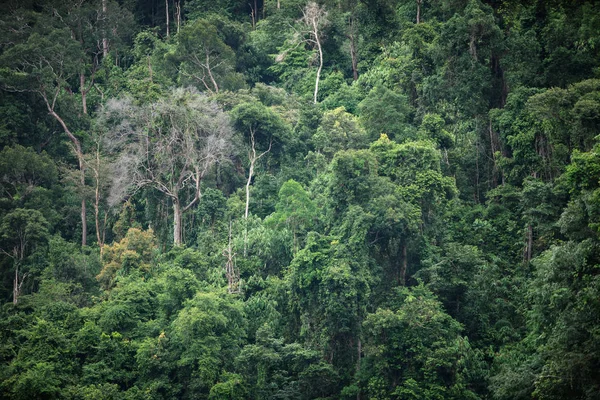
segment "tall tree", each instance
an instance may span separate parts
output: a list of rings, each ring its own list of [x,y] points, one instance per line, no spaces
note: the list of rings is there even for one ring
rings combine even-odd
[[[244,217],[248,219],[250,198],[250,188],[255,172],[256,162],[272,150],[274,140],[275,141],[281,140],[288,128],[280,116],[270,108],[266,107],[259,102],[253,103],[245,103],[241,104],[232,110],[231,114],[236,128],[247,138],[248,144],[248,175],[246,185],[246,201]]]
[[[0,224],[0,251],[6,255],[13,259],[14,269],[13,292],[13,304],[17,305],[22,289],[22,285],[28,275],[20,270],[24,261],[35,249],[39,245],[44,243],[48,238],[48,224],[42,213],[37,210],[25,209],[18,208],[4,217]]]
[[[204,96],[192,90],[175,89],[165,98],[154,103],[140,106],[134,105],[131,99],[109,100],[102,120],[112,128],[112,148],[121,152],[115,166],[116,170],[112,193],[113,201],[119,199],[129,192],[145,187],[152,187],[164,195],[172,202],[173,212],[173,238],[175,246],[182,244],[182,214],[189,210],[200,201],[202,181],[215,163],[225,160],[231,150],[232,129],[228,118],[219,107]]]
[[[323,29],[328,23],[327,15],[328,14],[324,7],[321,6],[315,2],[312,1],[307,4],[303,10],[303,15],[300,21],[304,26],[302,33],[304,36],[304,41],[312,45],[316,48],[318,55],[318,63],[313,100],[316,105],[317,99],[319,87],[319,81],[323,66],[323,49],[322,45],[323,39]]]

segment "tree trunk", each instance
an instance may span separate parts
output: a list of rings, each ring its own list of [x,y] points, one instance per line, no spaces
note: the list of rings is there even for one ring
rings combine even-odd
[[[532,255],[533,237],[533,228],[531,223],[529,223],[527,229],[527,245],[525,255],[525,259],[526,263],[529,263],[531,259]]]
[[[179,33],[180,29],[181,21],[181,7],[180,0],[177,0],[175,3],[176,15],[177,33]]]
[[[254,167],[256,160],[256,153],[253,144],[252,152],[253,150],[253,155],[250,159],[250,165],[249,170],[248,177],[245,188],[246,192],[246,198],[245,211],[244,218],[247,219],[249,214],[250,191],[250,186],[254,171]]]
[[[85,162],[83,153],[80,142],[67,127],[64,121],[54,110],[48,101],[47,97],[44,94],[43,97],[47,105],[49,112],[59,123],[73,144],[79,164],[80,172],[80,182],[82,189],[85,185]],[[82,246],[87,246],[87,228],[86,207],[85,198],[82,194],[81,205],[82,239]]]
[[[100,249],[100,254],[103,255],[103,248],[104,244],[106,221],[106,212],[105,215],[104,222],[102,228],[100,225],[100,161],[99,150],[97,147],[96,152],[96,164],[94,169],[95,187],[95,197],[94,206],[95,222],[97,242]]]
[[[168,0],[165,0],[166,14],[166,37],[168,38],[170,33],[169,28],[169,7]]]
[[[87,115],[88,114],[87,109],[87,91],[85,87],[85,76],[84,72],[80,72],[80,88],[82,103],[83,114]]]
[[[105,34],[104,33],[102,41],[103,57],[107,57],[109,48],[108,43],[108,39],[107,39]],[[107,9],[107,0],[102,0],[102,6],[103,18],[106,19]]]
[[[13,305],[17,305],[18,301],[19,293],[19,262],[15,260],[15,275],[13,285]]]
[[[216,80],[215,80],[210,67],[210,57],[209,52],[210,51],[206,50],[206,68],[210,79],[214,87],[214,89],[215,93],[219,93],[219,88],[217,83]]]
[[[173,230],[174,236],[174,246],[178,246],[182,244],[182,217],[181,208],[179,203],[179,199],[175,198],[173,200],[174,222],[174,226]]]
[[[321,46],[316,25],[315,24],[314,30],[315,28],[315,40],[318,48],[319,56],[319,67],[317,71],[316,81],[315,83],[314,100],[314,104],[316,104],[317,100],[319,85],[320,76],[323,65],[323,55]]]
[[[417,9],[416,24],[418,24],[420,23],[420,19],[421,7],[422,0],[418,0],[416,1],[417,5]]]

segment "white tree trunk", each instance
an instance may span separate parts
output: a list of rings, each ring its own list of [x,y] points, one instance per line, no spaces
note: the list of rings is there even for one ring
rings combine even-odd
[[[102,41],[103,55],[103,57],[107,57],[109,48],[108,44],[108,40],[104,34]],[[103,18],[105,19],[107,18],[106,13],[107,15],[107,0],[102,0],[102,6]]]
[[[178,246],[182,244],[182,216],[180,204],[178,199],[173,199],[174,223],[173,231],[174,235],[174,246]]]

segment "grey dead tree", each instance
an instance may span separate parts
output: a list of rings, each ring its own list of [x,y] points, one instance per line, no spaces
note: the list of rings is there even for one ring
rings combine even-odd
[[[233,131],[228,117],[217,104],[193,89],[175,89],[168,96],[154,103],[140,106],[134,105],[131,99],[110,100],[102,117],[104,123],[112,127],[108,147],[118,154],[114,167],[111,195],[111,203],[117,202],[125,196],[145,187],[151,187],[169,198],[173,209],[173,238],[175,246],[182,244],[182,216],[201,200],[201,183],[213,166],[218,162],[225,162],[230,154]]]

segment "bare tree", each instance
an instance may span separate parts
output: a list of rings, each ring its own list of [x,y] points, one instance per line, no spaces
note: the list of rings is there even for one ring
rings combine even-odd
[[[310,1],[303,10],[303,16],[300,21],[305,26],[304,35],[304,41],[311,44],[317,48],[319,64],[317,71],[314,94],[314,103],[317,104],[317,99],[319,86],[319,82],[323,64],[322,36],[323,34],[322,30],[328,23],[327,16],[327,12],[324,7],[319,6],[316,2]]]
[[[134,105],[130,99],[108,101],[105,113],[101,117],[103,123],[111,125],[110,148],[119,153],[115,168],[111,197],[113,203],[125,195],[144,187],[152,187],[169,198],[172,203],[174,217],[173,224],[174,245],[182,245],[182,215],[201,200],[201,182],[213,165],[226,159],[231,149],[232,129],[227,115],[214,103],[210,101],[203,95],[190,89],[176,89],[167,97],[153,104],[138,106]]]

